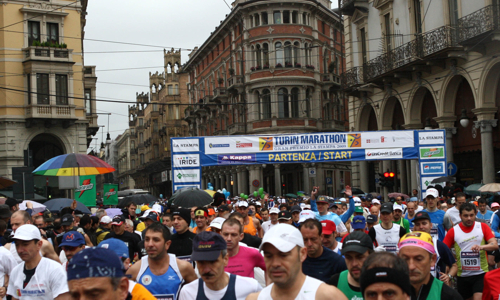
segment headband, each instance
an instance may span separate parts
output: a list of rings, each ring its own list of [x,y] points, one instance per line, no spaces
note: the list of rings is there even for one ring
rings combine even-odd
[[[203,210],[200,209],[195,211],[195,216],[203,216],[207,218],[208,218],[208,216],[207,212],[206,212]]]
[[[407,234],[401,238],[398,247],[400,249],[404,247],[410,246],[422,248],[432,254],[436,254],[432,238],[428,233],[422,232],[413,232]]]
[[[407,295],[411,295],[411,286],[409,278],[409,275],[402,271],[397,270],[392,268],[380,267],[376,267],[364,271],[361,276],[360,282],[361,289],[363,296],[366,288],[373,284],[381,282],[386,283],[390,283],[394,284],[402,289]]]

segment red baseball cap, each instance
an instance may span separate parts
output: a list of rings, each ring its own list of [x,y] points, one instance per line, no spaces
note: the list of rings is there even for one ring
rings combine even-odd
[[[322,228],[322,233],[326,235],[329,235],[336,231],[336,225],[333,221],[327,220],[323,220],[322,222],[321,220]]]

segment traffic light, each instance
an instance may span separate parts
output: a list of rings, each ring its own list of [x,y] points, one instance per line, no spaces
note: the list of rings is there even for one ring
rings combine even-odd
[[[395,172],[387,171],[382,174],[380,174],[380,186],[385,187],[393,187],[394,185]]]

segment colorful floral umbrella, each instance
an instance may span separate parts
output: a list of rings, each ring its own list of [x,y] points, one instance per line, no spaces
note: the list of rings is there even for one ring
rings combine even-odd
[[[85,154],[78,154],[73,153],[69,154],[64,154],[50,159],[38,167],[33,173],[34,175],[53,176],[72,176],[95,175],[109,173],[115,171],[115,168],[114,168],[97,157]]]

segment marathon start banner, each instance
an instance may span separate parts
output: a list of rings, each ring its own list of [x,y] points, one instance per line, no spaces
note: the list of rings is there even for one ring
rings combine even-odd
[[[302,134],[230,136],[205,137],[171,138],[173,190],[189,186],[201,187],[202,167],[213,166],[288,163],[315,163],[341,161],[410,160],[419,160],[419,167],[423,193],[433,179],[446,175],[446,154],[445,143],[446,139],[444,130],[399,130],[395,131],[348,132],[333,132]]]

